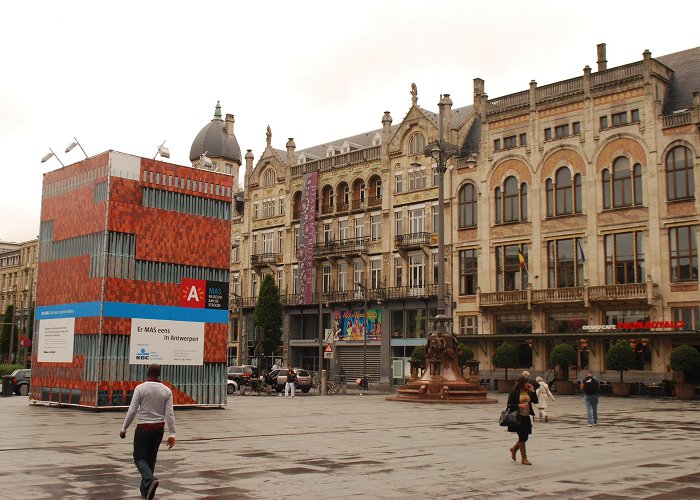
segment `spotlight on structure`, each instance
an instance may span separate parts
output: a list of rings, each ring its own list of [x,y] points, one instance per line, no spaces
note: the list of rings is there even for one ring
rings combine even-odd
[[[87,159],[88,156],[77,139],[77,138],[74,137],[74,141],[69,144],[65,149],[65,153],[69,153],[76,145],[80,147],[81,150]]]
[[[170,158],[170,153],[168,148],[164,146],[165,142],[164,140],[163,143],[159,146],[158,147],[156,155],[154,155],[153,159],[155,160],[157,156],[161,156],[163,158]]]
[[[40,163],[44,163],[53,157],[55,157],[64,168],[65,166],[62,162],[52,150],[50,147],[49,149],[50,152],[43,156]]]
[[[212,161],[210,158],[206,156],[206,151],[205,153],[201,155],[200,159],[201,163],[201,167],[202,166],[209,169],[213,169],[214,166]]]

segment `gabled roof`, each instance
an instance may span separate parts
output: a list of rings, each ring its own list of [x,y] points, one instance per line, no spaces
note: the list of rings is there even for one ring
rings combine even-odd
[[[700,47],[697,47],[678,52],[654,58],[674,71],[669,84],[669,88],[664,103],[664,114],[670,114],[674,111],[692,108],[692,91],[700,91]]]

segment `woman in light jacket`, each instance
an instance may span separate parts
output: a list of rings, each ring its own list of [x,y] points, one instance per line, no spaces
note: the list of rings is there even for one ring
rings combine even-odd
[[[555,399],[549,388],[548,384],[544,382],[542,377],[538,376],[536,379],[539,385],[536,391],[537,396],[538,400],[537,406],[539,415],[539,420],[541,423],[544,418],[544,422],[548,422],[548,416],[545,410],[548,406],[548,401],[554,402]]]
[[[520,424],[516,426],[509,426],[507,430],[518,434],[518,440],[514,446],[510,449],[511,457],[515,462],[518,449],[521,453],[521,463],[525,465],[532,465],[527,458],[526,445],[529,436],[532,432],[532,422],[530,417],[535,415],[532,407],[532,403],[537,403],[538,399],[533,387],[530,383],[527,377],[521,376],[517,381],[513,389],[509,394],[507,406],[508,411],[518,410],[520,417]]]

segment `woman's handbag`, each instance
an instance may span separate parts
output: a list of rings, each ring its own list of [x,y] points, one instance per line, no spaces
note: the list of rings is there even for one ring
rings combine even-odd
[[[499,420],[499,426],[505,426],[509,427],[514,426],[520,426],[520,417],[518,409],[510,411],[507,409],[502,411]]]

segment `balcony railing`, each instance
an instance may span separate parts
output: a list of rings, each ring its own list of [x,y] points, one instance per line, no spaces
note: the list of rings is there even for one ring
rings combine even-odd
[[[338,202],[336,206],[336,209],[338,212],[347,211],[350,209],[350,205],[347,203],[342,202]]]
[[[371,196],[368,199],[368,205],[371,206],[381,206],[382,202],[382,201],[381,197],[377,197]]]
[[[264,266],[273,264],[273,265],[277,263],[277,259],[278,253],[263,253],[259,254],[255,254],[251,255],[251,266]]]
[[[333,208],[334,208],[332,204],[328,205],[324,204],[325,205],[321,205],[321,214],[329,214],[333,213]]]
[[[487,306],[522,305],[527,304],[528,302],[527,290],[516,290],[514,291],[507,291],[483,293],[479,293],[479,303],[480,307]]]
[[[424,298],[429,297],[437,297],[439,288],[437,284],[425,284],[421,286],[413,286],[389,287],[385,289],[385,298],[389,299]],[[445,296],[449,296],[450,288],[448,284],[443,284]]]
[[[588,299],[591,301],[610,301],[647,299],[648,296],[647,291],[648,287],[646,283],[637,283],[635,284],[623,284],[613,285],[593,286],[588,288]]]
[[[411,233],[400,235],[395,235],[395,244],[397,248],[419,247],[425,245],[429,245],[431,241],[431,233],[425,232],[420,232],[416,233]]]
[[[354,255],[366,253],[369,239],[368,237],[362,237],[358,238],[337,240],[332,240],[314,245],[314,254],[316,257],[331,256]]]
[[[292,212],[292,219],[294,220],[298,220],[300,217],[300,209],[294,209]]]
[[[584,302],[584,287],[568,287],[566,288],[553,288],[536,290],[532,290],[532,302],[539,304],[556,303],[579,302]]]
[[[691,112],[689,111],[683,112],[675,113],[671,115],[663,116],[663,122],[662,126],[664,129],[678,126],[690,124],[692,121]]]
[[[597,72],[591,74],[591,88],[601,87],[622,82],[623,81],[643,77],[643,63],[640,61],[625,65]]]
[[[313,171],[326,172],[332,171],[365,162],[376,160],[380,157],[381,146],[372,146],[367,148],[353,151],[347,153],[311,161],[303,164],[292,166],[291,174],[293,178]]]
[[[354,210],[362,209],[366,207],[366,201],[363,199],[353,199],[351,203],[353,211]]]

